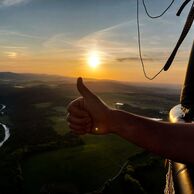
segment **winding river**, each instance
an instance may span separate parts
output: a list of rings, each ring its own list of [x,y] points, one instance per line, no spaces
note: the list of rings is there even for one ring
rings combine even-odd
[[[10,136],[10,132],[9,129],[5,124],[1,123],[0,124],[2,127],[3,127],[5,135],[4,138],[0,143],[0,147],[7,141]],[[2,104],[0,104],[1,108],[0,109],[0,114],[4,113],[3,112],[5,108],[6,110],[6,106]]]

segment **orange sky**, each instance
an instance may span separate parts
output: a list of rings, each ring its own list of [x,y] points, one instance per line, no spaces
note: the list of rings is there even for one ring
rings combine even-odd
[[[10,0],[3,0],[0,6],[0,71],[9,71],[23,73],[36,73],[55,74],[76,77],[81,76],[90,78],[109,79],[133,82],[151,82],[144,78],[138,54],[136,16],[136,2],[127,0],[117,1],[98,1],[84,0],[84,3],[78,0],[72,1],[54,1],[48,0],[46,5],[43,0],[22,0],[18,1]],[[180,2],[176,2],[169,12],[162,18],[158,20],[149,20],[146,16],[141,6],[140,9],[140,21],[142,40],[142,51],[147,73],[151,76],[158,72],[165,63],[171,52],[179,36],[185,21],[188,11],[188,7],[179,18],[175,14]],[[193,28],[178,52],[175,62],[172,67],[168,72],[164,72],[152,82],[156,83],[168,83],[179,84],[183,81],[191,46],[193,41]],[[169,2],[156,0],[150,4],[149,8],[157,13],[166,8]],[[93,68],[87,63],[93,52],[97,52],[97,60],[101,61],[96,68]]]
[[[2,62],[7,65],[1,65],[1,71],[10,71],[10,65],[13,72],[24,73],[28,73],[51,74],[55,74],[65,76],[79,77],[80,76],[87,78],[108,79],[125,81],[136,82],[150,82],[149,80],[145,79],[139,61],[132,62],[134,61],[130,61],[119,63],[121,62],[111,60],[103,61],[95,68],[93,68],[88,64],[87,60],[77,60],[49,59],[51,60],[45,59],[24,59],[15,57],[9,60]],[[186,60],[184,64],[175,63],[168,72],[162,72],[162,74],[154,80],[154,83],[161,83],[178,84],[182,83],[184,78],[187,64]],[[154,68],[147,65],[147,72],[151,75],[156,73],[160,67],[158,66]]]

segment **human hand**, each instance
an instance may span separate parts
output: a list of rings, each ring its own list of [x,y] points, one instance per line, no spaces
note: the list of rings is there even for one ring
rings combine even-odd
[[[82,96],[73,101],[69,104],[68,110],[69,114],[67,120],[69,124],[69,126],[75,133],[82,134],[88,133],[101,134],[105,134],[111,132],[110,129],[111,118],[110,117],[111,113],[111,109],[106,105],[94,94],[83,84],[82,78],[78,78],[77,83],[77,88],[78,90]]]

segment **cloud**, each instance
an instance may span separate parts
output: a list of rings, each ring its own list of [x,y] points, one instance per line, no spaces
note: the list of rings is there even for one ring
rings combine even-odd
[[[62,59],[66,58],[67,59],[76,59],[80,58],[80,54],[83,52],[78,48],[77,49],[75,42],[76,40],[72,37],[69,35],[61,33],[62,34],[56,34],[48,38],[44,41],[43,40],[42,46],[43,48],[41,52],[44,55],[49,55],[49,57],[54,57],[59,59],[63,58]]]
[[[13,59],[17,57],[17,53],[15,52],[4,52],[5,54],[8,58],[12,58]]]
[[[15,31],[8,30],[0,29],[0,36],[17,36],[26,38],[35,39],[43,39],[43,37],[37,36],[32,35],[19,32]]]
[[[136,52],[136,39],[134,38],[136,35],[136,30],[134,27],[135,23],[134,19],[130,21],[124,22],[95,32],[85,36],[76,42],[76,46],[84,50],[95,49],[95,48],[105,53],[109,56],[112,57],[116,55],[119,55],[129,53],[133,56]]]
[[[135,29],[136,23],[135,20],[124,22],[108,27],[92,33],[86,35],[80,38],[74,38],[67,34],[57,34],[51,37],[44,42],[42,46],[56,54],[65,56],[68,52],[68,54],[72,53],[75,58],[83,58],[92,50],[97,50],[105,60],[114,60],[116,59],[121,62],[129,60],[132,61],[138,61],[137,42],[136,33],[136,27]],[[153,41],[158,41],[161,40],[156,36],[152,37]],[[146,60],[152,61],[153,59],[147,55]],[[155,42],[151,44],[156,44]]]
[[[25,46],[19,46],[5,45],[0,45],[0,48],[12,50],[14,49],[15,50],[25,50],[29,48]]]
[[[62,34],[57,34],[47,39],[43,44],[44,47],[48,49],[58,51],[62,51],[68,48],[74,47],[74,42],[72,38],[65,34],[61,33]]]
[[[69,34],[57,34],[49,38],[43,43],[43,47],[52,52],[51,54],[57,54],[63,57],[71,54],[75,58],[83,58],[92,50],[97,50],[105,60],[117,60],[118,62],[133,61],[139,61],[138,55],[137,33],[136,20],[130,20],[99,30],[81,37],[74,37]],[[166,61],[170,54],[173,48],[173,41],[176,42],[175,34],[171,32],[167,33],[169,31],[168,28],[170,26],[174,27],[170,22],[166,23],[163,20],[158,23],[153,23],[157,25],[157,29],[152,23],[151,28],[147,21],[143,21],[141,42],[142,44],[142,54],[145,61],[152,63],[159,62],[161,63]],[[168,31],[162,35],[161,31]]]
[[[19,31],[15,31],[10,28],[0,27],[0,53],[1,57],[5,57],[5,56],[9,58],[17,58],[25,57],[36,54],[42,50],[42,42],[45,41],[46,37],[42,37],[34,35],[30,33],[21,32]]]
[[[79,38],[79,37],[76,38],[69,34],[57,34],[47,39],[43,44],[43,46],[46,50],[51,52],[51,54],[54,54],[58,56],[72,56],[75,58],[84,59],[91,50],[96,50],[100,53],[101,57],[108,59],[114,60],[118,53],[135,53],[134,48],[136,44],[136,40],[134,40],[134,43],[132,47],[132,41],[129,45],[129,40],[125,40],[129,38],[128,35],[121,31],[124,29],[129,27],[132,22],[124,22],[119,24],[105,28],[103,29],[84,36]]]
[[[17,5],[19,4],[28,2],[30,0],[0,0],[0,7],[7,7]]]
[[[116,60],[119,62],[132,61],[139,61],[140,60],[139,57],[125,57],[121,58],[117,58]],[[150,58],[145,58],[142,60],[147,61],[153,61],[156,59]]]

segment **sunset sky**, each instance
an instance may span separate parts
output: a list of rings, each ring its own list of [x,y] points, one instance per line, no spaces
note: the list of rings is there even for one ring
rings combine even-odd
[[[76,77],[80,76],[93,78],[108,79],[137,82],[147,82],[143,75],[138,56],[136,17],[136,0],[33,0],[0,0],[0,71],[4,71],[53,74]],[[146,16],[141,3],[140,11],[142,42],[142,50],[148,74],[152,75],[158,71],[163,66],[174,46],[180,34],[191,5],[190,3],[179,18],[175,15],[183,0],[177,0],[165,16],[160,19],[152,20]],[[193,27],[180,49],[171,69],[167,72],[163,72],[153,83],[182,83],[193,39],[194,32]],[[172,0],[146,0],[149,11],[154,15],[161,13],[169,4]],[[88,64],[92,60],[97,62],[92,66]]]

